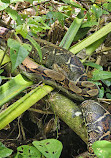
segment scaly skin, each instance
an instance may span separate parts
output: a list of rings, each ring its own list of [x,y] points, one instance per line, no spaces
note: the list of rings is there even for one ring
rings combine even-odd
[[[87,78],[84,67],[80,61],[75,55],[68,51],[49,42],[45,41],[41,39],[35,39],[40,45],[41,47],[43,59],[41,63],[36,49],[33,46],[33,49],[30,55],[37,63],[33,61],[28,57],[23,61],[21,67],[20,65],[20,70],[21,68],[23,74],[32,80],[36,82],[36,80],[42,81],[50,85],[54,86],[67,94],[72,98],[81,102],[81,101],[85,100],[85,98],[89,99],[98,95],[98,89],[94,83],[87,81]],[[98,103],[92,100],[86,100],[81,104],[81,108],[83,112],[83,114],[85,118],[86,125],[88,132],[88,139],[89,137],[88,143],[89,151],[92,155],[92,157],[94,157],[92,147],[92,143],[98,140],[102,140],[104,139],[109,140],[110,138],[110,128],[111,116],[109,112],[105,109]],[[3,30],[4,29],[0,29],[0,37],[3,37],[3,34],[7,33],[7,29]],[[29,41],[27,42],[32,45]],[[43,64],[41,65],[38,64]]]

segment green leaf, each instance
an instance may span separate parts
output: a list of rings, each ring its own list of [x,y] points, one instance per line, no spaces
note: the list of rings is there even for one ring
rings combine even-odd
[[[106,97],[109,99],[111,99],[111,93],[106,93]]]
[[[70,48],[69,51],[70,51],[75,54],[79,53],[78,52],[92,44],[106,35],[110,32],[111,32],[111,22],[109,23],[105,26],[103,27],[99,30],[95,32],[95,33],[84,39]]]
[[[24,37],[22,38],[26,38],[27,34],[28,34],[27,27],[25,24],[24,25],[20,25],[16,27],[16,34],[20,34]]]
[[[44,20],[45,22],[45,18],[38,16],[33,17],[35,16],[28,18],[27,23],[27,24],[33,33],[37,34],[37,32],[40,32],[44,30],[50,29],[50,27],[46,24],[45,24]]]
[[[104,3],[103,6],[109,11],[111,11],[111,3]]]
[[[5,69],[0,69],[0,75],[4,70]]]
[[[33,1],[35,0],[24,0],[26,1],[32,4],[33,4]]]
[[[102,81],[107,87],[111,86],[111,79],[106,79],[108,80],[102,80]]]
[[[81,5],[80,5],[72,0],[61,0],[66,3],[71,4],[75,7],[78,8],[82,8]]]
[[[88,22],[84,22],[81,26],[81,28],[87,27],[91,27],[95,25],[98,25],[98,22],[94,21],[86,21]]]
[[[63,2],[68,3],[70,4],[70,0],[62,0]]]
[[[74,20],[66,33],[59,46],[60,46],[68,50],[71,44],[79,29],[81,25],[84,18],[83,9]]]
[[[101,89],[99,89],[99,96],[97,97],[102,98],[103,98],[104,94],[104,87],[101,87]]]
[[[9,6],[9,3],[2,3],[0,0],[0,11],[4,10],[5,9]]]
[[[89,0],[94,3],[96,1],[94,0]]]
[[[28,157],[33,158],[41,158],[41,154],[37,149],[36,147],[27,145],[21,145],[23,146],[19,146],[17,149],[17,154],[15,158],[21,157],[24,158],[30,158]]]
[[[99,157],[97,158],[111,158],[111,142],[110,142],[103,140],[101,141],[97,141],[93,143],[92,147],[94,151],[94,152],[96,155],[97,156]]]
[[[93,83],[97,86],[102,86],[102,83],[100,82],[93,81]],[[91,81],[91,80],[90,79],[90,81]]]
[[[18,25],[22,24],[21,18],[19,14],[18,15],[17,11],[12,9],[8,7],[6,10],[6,11],[13,20],[17,22]]]
[[[30,52],[32,50],[32,46],[29,44],[24,43],[23,46],[24,48]]]
[[[106,37],[105,35],[104,37],[103,37],[92,44],[87,47],[86,48],[86,53],[87,55],[91,56],[94,51],[102,44]]]
[[[39,141],[35,141],[32,143],[43,155],[47,158],[59,158],[62,150],[62,143],[59,141],[55,139],[47,139],[45,140]]]
[[[10,3],[10,0],[0,0],[4,3]]]
[[[10,149],[5,147],[0,141],[0,158],[4,158],[10,156],[12,154],[13,150]]]
[[[0,75],[0,85],[2,81],[2,77]]]
[[[35,48],[37,51],[39,55],[41,62],[42,60],[42,52],[39,45],[31,36],[27,35],[27,37],[26,37],[31,43]]]
[[[30,49],[31,51],[31,46],[26,44],[22,44],[15,40],[9,38],[8,41],[8,45],[10,48],[10,56],[12,64],[12,71],[14,71],[18,65],[22,63],[22,61],[28,56]]]
[[[77,33],[76,36],[75,36],[73,41],[77,41],[81,39],[83,39],[83,38],[87,33],[90,29],[90,27],[86,27],[84,28],[80,28]]]
[[[51,11],[46,14],[46,19],[49,20],[48,24],[51,24],[57,20],[60,22],[62,26],[64,25],[64,21],[68,16],[67,15],[60,12],[57,12]]]
[[[109,79],[111,78],[111,72],[98,70],[94,70],[93,73],[93,78],[91,79],[96,80]]]
[[[42,60],[42,52],[38,43],[29,35],[28,36],[27,26],[25,25],[19,25],[16,29],[16,33],[18,33],[22,35],[24,37],[22,38],[28,39],[35,48],[37,51],[39,55],[41,62]]]
[[[24,96],[19,99],[19,100],[15,102],[6,109],[1,113],[0,114],[0,130],[4,128],[4,127],[15,119],[27,110],[33,105],[49,93],[54,89],[53,87],[46,85],[42,86],[40,86],[32,90]],[[3,99],[0,99],[1,105],[3,105],[2,102],[3,104],[2,100],[6,101],[8,96],[8,99],[14,97],[14,95],[18,95],[16,94],[18,93],[24,89],[28,86],[32,85],[33,83],[28,81],[28,82],[24,80],[22,76],[19,74],[20,75],[16,75],[21,78],[22,77],[22,81],[16,78],[16,82],[12,82],[13,85],[15,86],[11,87],[10,83],[8,87],[7,84],[4,85],[7,90],[9,91],[10,86],[12,89],[11,93],[9,92],[11,95],[10,97],[8,93],[8,92],[4,90],[3,86],[1,86],[1,91],[0,91],[3,97]],[[21,85],[21,90],[20,87],[17,87],[17,93],[16,93],[15,89],[17,84],[19,85],[19,84]],[[22,82],[27,82],[24,87],[24,83]],[[20,83],[18,84],[19,81]],[[14,91],[13,89],[14,87]],[[7,96],[6,94],[7,92]],[[4,97],[5,96],[7,97]],[[17,81],[18,80],[18,82]]]
[[[84,9],[80,6],[82,5],[77,4],[79,3],[74,2],[74,0],[70,0],[70,5],[71,3],[74,7]]]
[[[99,65],[95,63],[91,62],[85,62],[84,65],[90,66],[95,68],[99,70],[103,70],[102,66]]]
[[[3,65],[9,62],[10,60],[10,59],[6,54],[1,64],[2,65]],[[4,51],[2,50],[0,50],[0,63],[4,55]]]
[[[97,19],[98,19],[102,16],[102,12],[103,14],[102,8],[101,8],[95,4],[92,6],[92,11],[96,18]]]
[[[0,107],[9,101],[25,89],[33,84],[33,82],[29,80],[20,74],[17,75],[17,76],[8,81],[4,84],[1,86],[0,87]],[[3,75],[2,78],[3,79],[4,79]]]
[[[106,88],[106,92],[107,92],[111,93],[111,90],[108,88]]]
[[[11,3],[22,2],[24,2],[24,0],[10,0]]]

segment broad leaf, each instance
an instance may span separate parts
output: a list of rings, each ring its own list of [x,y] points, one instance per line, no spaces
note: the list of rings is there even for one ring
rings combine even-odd
[[[33,144],[46,158],[59,158],[62,150],[62,143],[59,141],[55,139],[45,139],[47,140],[38,141],[34,141]]]
[[[0,0],[0,11],[4,10],[5,9],[9,6],[9,3],[2,3]]]
[[[107,11],[111,12],[111,3],[106,3],[102,5],[107,9]]]
[[[94,21],[86,21],[88,22],[84,22],[81,26],[81,28],[87,27],[91,27],[95,25],[98,25],[98,22]]]
[[[6,11],[13,20],[17,22],[18,25],[22,24],[21,18],[19,14],[18,15],[17,11],[12,9],[8,7],[6,10]]]
[[[25,145],[21,145],[23,146],[19,146],[17,149],[17,154],[15,158],[21,157],[22,158],[30,158],[28,157],[33,158],[41,158],[41,153],[37,150],[38,149],[33,146]]]
[[[83,64],[89,66],[90,66],[95,68],[99,70],[103,70],[102,66],[99,65],[95,63],[91,62],[87,62]]]
[[[50,25],[51,24],[57,20],[62,24],[60,25],[64,25],[64,21],[68,16],[67,15],[60,12],[57,12],[51,11],[46,14],[46,19],[49,20],[48,24]]]
[[[106,79],[108,80],[101,80],[107,87],[111,86],[111,79]]]
[[[101,87],[101,89],[99,89],[99,96],[97,97],[102,98],[103,98],[104,94],[104,87]]]
[[[24,2],[24,0],[10,0],[10,3],[15,3],[20,2]]]
[[[0,50],[0,61],[1,65],[3,65],[10,61],[10,59],[6,54],[2,62],[1,64],[1,61],[4,55],[4,51],[2,50]]]
[[[83,9],[82,8],[81,5],[80,5],[76,2],[73,1],[75,0],[70,0],[70,5],[71,3],[74,7],[79,8]],[[84,8],[84,10],[85,10],[85,9]]]
[[[94,0],[89,0],[94,3],[96,1]]]
[[[12,153],[14,151],[6,147],[0,142],[0,158],[4,158],[10,156]]]
[[[0,75],[4,70],[5,69],[0,69]]]
[[[24,37],[22,38],[28,39],[37,51],[37,52],[39,55],[41,62],[42,60],[42,52],[38,43],[29,35],[28,36],[27,26],[25,25],[19,25],[16,29],[16,33],[18,33],[22,35]]]
[[[98,19],[102,16],[103,10],[102,12],[102,8],[98,7],[95,3],[92,7],[92,9],[91,9],[97,20]]]
[[[10,3],[15,3],[20,2],[24,2],[24,0],[10,0]]]
[[[16,27],[16,33],[18,34],[20,34],[24,37],[22,38],[26,38],[27,34],[28,34],[27,27],[25,24],[24,25],[20,25]]]
[[[10,0],[0,0],[4,3],[10,3]]]
[[[75,7],[78,8],[82,8],[81,5],[77,4],[79,3],[74,2],[74,0],[61,0],[66,3],[71,4]]]
[[[26,1],[32,4],[33,4],[33,1],[35,0],[24,0]]]
[[[99,70],[94,70],[93,73],[93,78],[91,79],[95,80],[108,79],[110,79],[111,77],[111,72]]]
[[[44,30],[50,29],[50,27],[44,22],[45,20],[45,18],[39,16],[36,16],[28,18],[27,23],[27,24],[30,28],[30,29],[33,33],[37,34],[37,32],[40,32]]]
[[[27,44],[22,44],[15,40],[9,38],[8,41],[8,45],[10,48],[10,56],[12,64],[12,71],[14,71],[18,65],[22,63],[23,60],[28,56],[29,52],[30,50],[31,52],[31,46]]]
[[[111,158],[111,142],[110,142],[103,140],[101,141],[97,141],[93,143],[92,147],[94,151],[94,152],[98,157],[99,158]]]
[[[111,99],[111,93],[106,93],[106,97],[109,99]]]

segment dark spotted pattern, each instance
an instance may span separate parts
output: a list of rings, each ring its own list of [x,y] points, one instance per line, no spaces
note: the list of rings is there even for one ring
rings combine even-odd
[[[74,99],[81,101],[84,100],[84,97],[90,98],[98,95],[98,89],[95,84],[92,83],[87,81],[87,77],[85,73],[85,70],[82,64],[78,58],[70,52],[51,43],[40,39],[35,39],[40,45],[41,47],[43,58],[42,62],[40,62],[39,57],[37,52],[34,47],[33,50],[31,54],[30,55],[35,61],[46,66],[46,68],[40,65],[35,64],[37,66],[33,67],[34,62],[30,62],[30,58],[28,63],[28,61],[27,60],[22,63],[21,68],[23,73],[29,78],[33,80],[37,79],[41,80],[50,85],[52,85],[58,88],[67,94]],[[88,145],[89,151],[93,156],[93,151],[91,146],[93,142],[94,142],[98,140],[110,140],[110,138],[111,116],[107,110],[103,108],[100,104],[92,100],[85,100],[81,105],[82,110],[85,118],[86,125],[88,132]],[[5,37],[9,30],[5,28],[0,27],[0,37],[5,38]],[[33,65],[29,66],[29,63]]]
[[[102,105],[97,102],[96,102],[92,100],[88,100],[84,101],[81,105],[81,107],[85,121],[88,133],[88,144],[89,144],[88,146],[90,154],[94,154],[93,153],[92,147],[91,147],[94,142],[98,140],[110,140],[111,137],[110,136],[111,119],[111,116],[109,112],[105,109],[104,109]]]

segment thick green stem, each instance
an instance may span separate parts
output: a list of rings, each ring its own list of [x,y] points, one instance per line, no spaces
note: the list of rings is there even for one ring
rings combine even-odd
[[[110,23],[103,27],[99,30],[97,31],[93,34],[83,40],[70,48],[70,50],[72,53],[76,54],[83,49],[87,47],[95,42],[100,39],[107,35],[107,34],[111,32],[111,21]]]
[[[17,101],[8,107],[6,110],[1,113],[0,114],[0,130],[4,128],[5,126],[11,122],[16,118],[19,116],[33,105],[42,98],[46,95],[53,90],[53,88],[47,85],[43,85],[45,86],[40,86],[36,88]]]
[[[81,17],[79,16],[75,18],[67,32],[61,42],[59,46],[64,48],[68,50],[70,46],[74,39],[74,38],[76,35],[81,25],[84,18],[84,16]]]
[[[32,85],[33,83],[33,82],[25,78],[20,74],[18,75],[9,81],[4,84],[0,87],[0,106],[1,106],[13,98],[18,94],[28,87]]]
[[[66,97],[56,92],[52,92],[49,98],[49,101],[51,105],[51,107],[55,114],[57,114],[61,120],[62,119],[77,135],[79,135],[83,141],[87,144],[87,132],[86,127],[83,122],[82,113],[79,107],[80,106],[76,106],[78,105]]]

